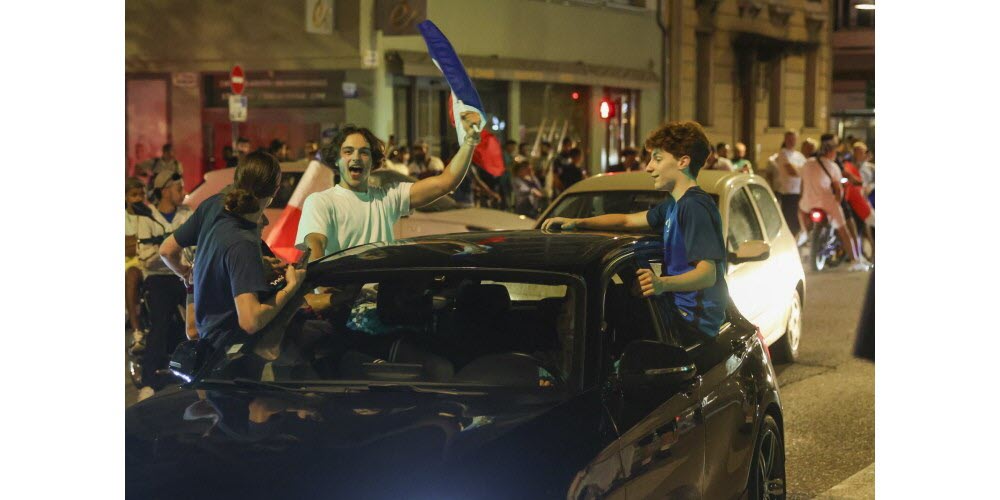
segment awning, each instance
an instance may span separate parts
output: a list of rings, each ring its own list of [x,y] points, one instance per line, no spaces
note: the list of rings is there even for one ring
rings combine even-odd
[[[660,78],[652,71],[610,66],[603,66],[588,64],[581,62],[558,62],[538,60],[477,56],[459,54],[460,58],[471,78],[484,79],[547,82],[628,88],[658,88]],[[408,76],[419,76],[438,77],[442,75],[434,65],[428,54],[423,52],[394,51],[386,54],[392,67],[400,64],[402,74]]]

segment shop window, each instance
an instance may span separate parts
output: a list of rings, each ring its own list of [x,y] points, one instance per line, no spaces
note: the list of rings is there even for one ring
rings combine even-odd
[[[818,70],[818,50],[812,49],[806,55],[805,67],[804,124],[805,127],[816,127],[816,100],[818,89],[818,80],[817,76]]]
[[[713,32],[697,32],[696,37],[696,55],[697,59],[696,88],[696,120],[703,125],[707,126],[712,124],[712,72],[712,54]]]
[[[778,57],[768,63],[767,70],[769,73],[769,118],[768,122],[770,127],[783,127],[783,62],[782,58]]]

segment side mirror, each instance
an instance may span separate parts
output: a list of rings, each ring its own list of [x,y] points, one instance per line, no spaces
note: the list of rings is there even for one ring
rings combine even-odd
[[[753,262],[765,260],[769,258],[770,248],[769,244],[760,240],[750,240],[739,244],[737,252],[729,252],[727,260],[732,264],[738,264],[746,262]]]
[[[185,340],[179,344],[171,355],[168,366],[168,374],[183,383],[190,382],[199,367],[200,362],[199,357],[198,340]]]
[[[695,364],[684,349],[659,342],[646,340],[636,340],[627,345],[621,359],[620,372],[623,388],[628,396],[640,398],[648,398],[658,390],[674,388],[694,378],[697,370]]]

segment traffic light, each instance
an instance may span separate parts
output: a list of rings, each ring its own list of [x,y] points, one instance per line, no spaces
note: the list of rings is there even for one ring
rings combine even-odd
[[[574,91],[571,93],[571,97],[574,101],[579,100],[580,96],[580,94],[578,91]]]
[[[611,118],[615,116],[615,107],[613,103],[606,97],[601,100],[599,111],[601,118],[606,120]]]

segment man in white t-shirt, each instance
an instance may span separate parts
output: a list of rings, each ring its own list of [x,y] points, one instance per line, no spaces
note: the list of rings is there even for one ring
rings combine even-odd
[[[469,169],[473,150],[478,143],[481,118],[478,113],[468,112],[462,114],[462,125],[465,131],[465,140],[448,166],[440,174],[412,183],[406,182],[380,187],[370,186],[369,177],[373,165],[380,165],[384,158],[383,143],[368,129],[349,125],[341,129],[330,145],[323,150],[324,163],[337,166],[340,173],[340,183],[332,188],[308,196],[304,203],[295,241],[297,247],[310,252],[310,261],[348,248],[369,243],[394,241],[393,226],[401,216],[408,214],[411,209],[427,205],[455,189],[462,181]]]
[[[800,152],[796,150],[798,136],[796,132],[790,130],[785,132],[783,144],[775,160],[777,179],[778,179],[776,193],[781,203],[782,212],[792,233],[798,235],[800,246],[804,241],[804,228],[801,227],[798,215],[798,208],[801,195],[801,170],[806,162],[806,157]]]

